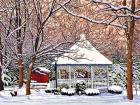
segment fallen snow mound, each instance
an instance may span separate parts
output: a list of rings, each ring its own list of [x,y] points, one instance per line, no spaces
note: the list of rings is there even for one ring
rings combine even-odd
[[[109,93],[114,93],[121,94],[123,90],[121,86],[115,85],[113,85],[109,87],[108,90]]]
[[[101,92],[97,89],[94,89],[90,88],[85,90],[85,94],[91,96],[95,95],[99,95],[100,93]]]

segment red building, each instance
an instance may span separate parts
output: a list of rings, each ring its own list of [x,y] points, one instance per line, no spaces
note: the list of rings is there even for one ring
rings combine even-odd
[[[49,76],[50,70],[47,69],[43,67],[39,67],[35,68],[32,72],[32,80],[37,82],[40,83],[48,83],[49,81]]]

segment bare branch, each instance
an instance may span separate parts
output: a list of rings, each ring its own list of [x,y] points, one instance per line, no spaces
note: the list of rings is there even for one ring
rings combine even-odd
[[[115,23],[111,23],[111,21],[107,21],[103,20],[104,21],[99,21],[92,19],[91,19],[88,17],[76,14],[70,11],[64,6],[57,2],[57,4],[61,6],[65,11],[73,16],[78,17],[82,19],[86,20],[92,23],[100,24],[109,25],[121,28],[126,29],[128,27]]]

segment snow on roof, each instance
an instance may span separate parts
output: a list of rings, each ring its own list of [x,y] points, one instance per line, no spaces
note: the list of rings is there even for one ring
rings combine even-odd
[[[82,33],[80,40],[69,49],[76,52],[74,53],[66,53],[62,56],[58,58],[57,64],[112,64],[112,62],[103,55],[92,46],[89,41],[88,42],[83,34]]]
[[[44,67],[37,67],[35,68],[40,70],[38,71],[46,72],[47,73],[52,72]]]

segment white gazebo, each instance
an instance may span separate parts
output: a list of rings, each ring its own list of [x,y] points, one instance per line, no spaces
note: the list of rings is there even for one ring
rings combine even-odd
[[[73,53],[66,53],[62,56],[58,58],[57,63],[57,82],[58,86],[59,86],[64,83],[68,84],[70,88],[71,87],[75,87],[76,82],[80,80],[84,80],[86,83],[87,87],[92,87],[107,86],[109,85],[108,72],[108,66],[109,68],[112,64],[112,62],[103,55],[92,46],[88,40],[87,41],[84,34],[83,34],[79,37],[81,37],[79,41],[73,45],[70,49]]]

